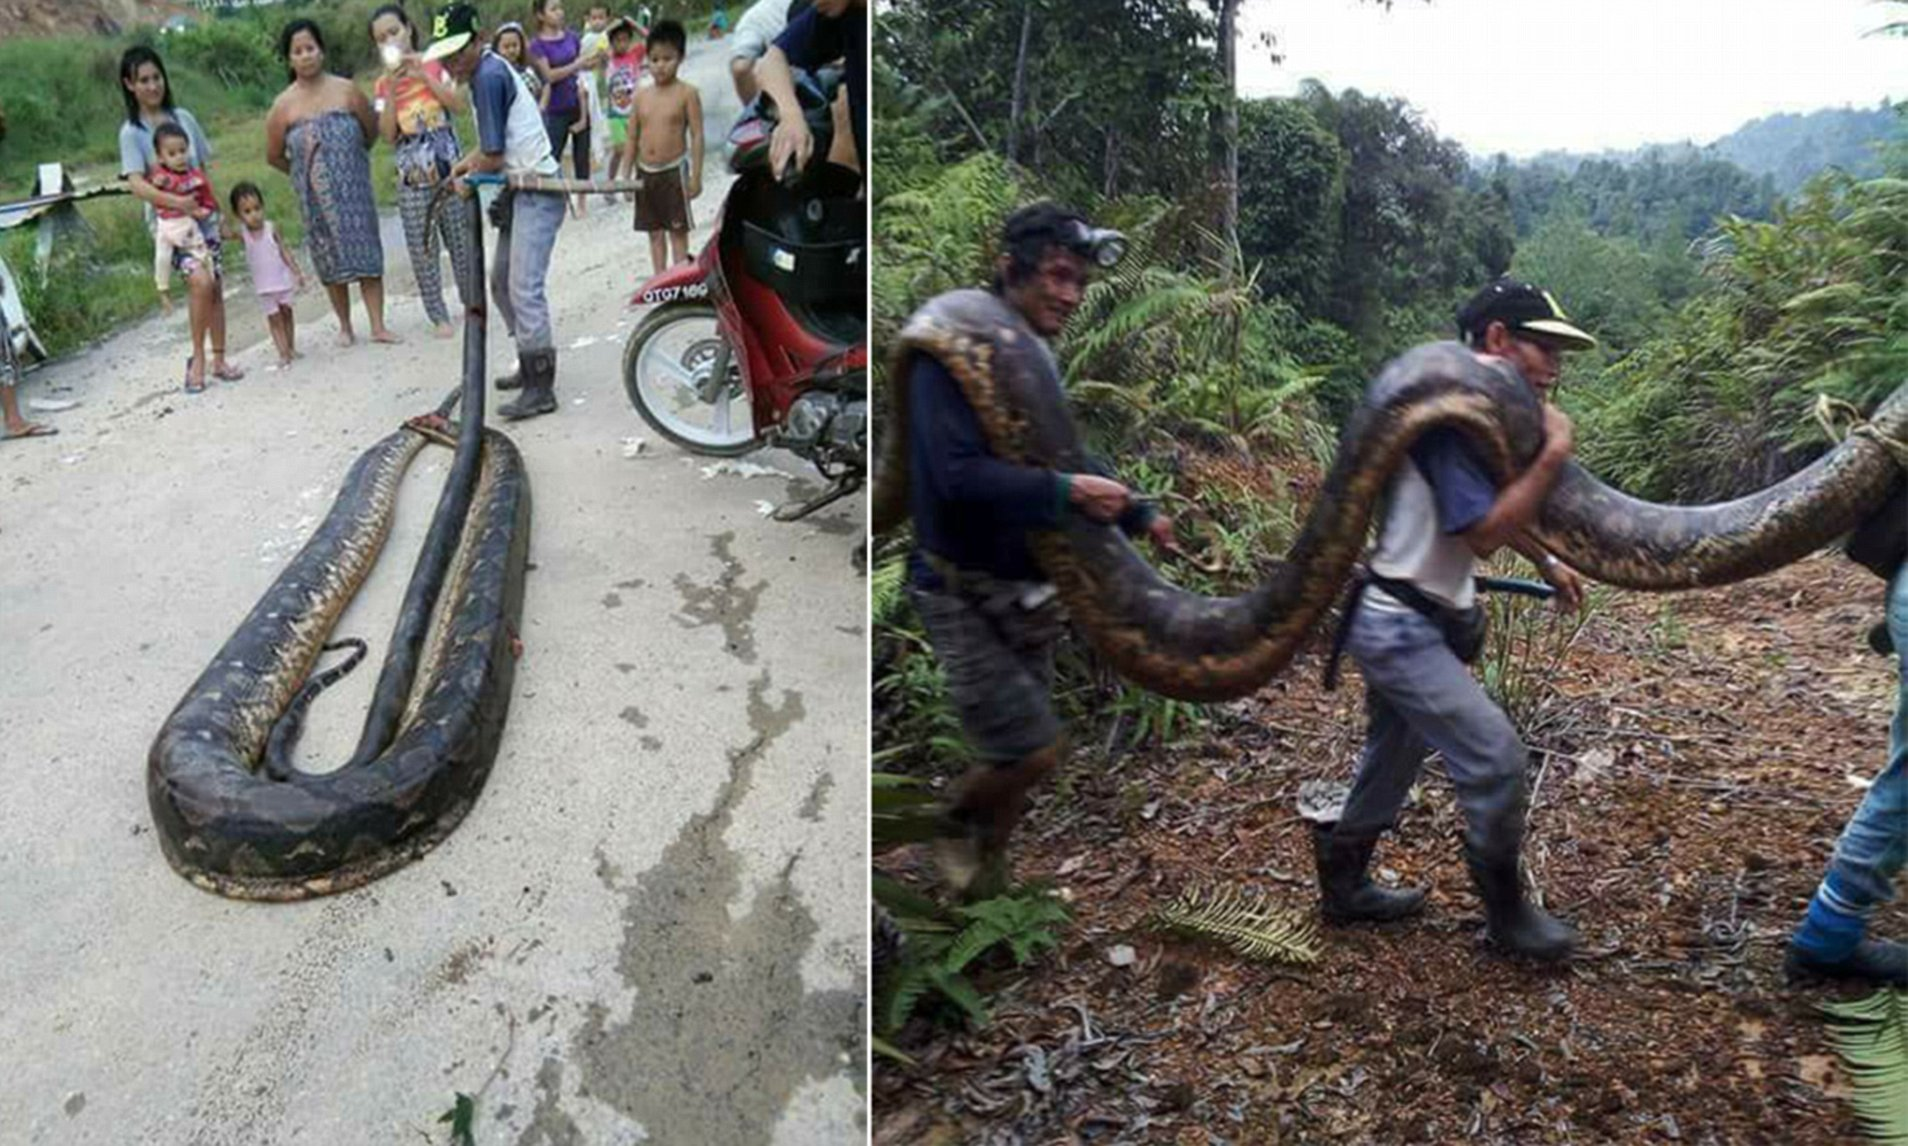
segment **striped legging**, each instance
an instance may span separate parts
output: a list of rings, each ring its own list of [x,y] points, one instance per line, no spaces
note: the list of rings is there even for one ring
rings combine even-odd
[[[444,298],[438,243],[440,239],[449,250],[457,279],[459,298],[464,301],[463,283],[471,258],[469,229],[471,201],[456,195],[447,195],[440,207],[435,227],[429,226],[429,209],[436,187],[413,186],[400,183],[398,191],[400,215],[412,268],[430,321],[435,325],[447,325],[450,320]]]

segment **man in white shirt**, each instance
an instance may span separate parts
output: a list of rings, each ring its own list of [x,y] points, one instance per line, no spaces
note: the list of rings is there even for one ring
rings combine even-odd
[[[1576,944],[1575,930],[1524,898],[1519,864],[1527,804],[1527,752],[1515,728],[1466,667],[1483,635],[1473,582],[1477,560],[1508,544],[1536,562],[1567,608],[1581,605],[1581,585],[1576,574],[1538,547],[1527,531],[1573,447],[1571,423],[1554,405],[1544,405],[1545,445],[1527,469],[1500,487],[1460,431],[1439,428],[1422,435],[1390,481],[1385,518],[1365,591],[1350,620],[1346,644],[1366,681],[1370,726],[1353,789],[1337,822],[1314,832],[1324,917],[1333,923],[1401,919],[1423,910],[1422,891],[1382,889],[1366,873],[1378,836],[1391,827],[1431,748],[1441,752],[1466,820],[1465,849],[1495,944],[1510,953],[1543,960],[1565,960]],[[1528,284],[1502,278],[1481,290],[1458,314],[1460,333],[1476,354],[1506,361],[1543,400],[1557,379],[1561,352],[1595,346],[1594,339],[1572,325],[1548,293]]]
[[[565,195],[504,190],[496,216],[499,228],[491,277],[491,298],[518,348],[519,372],[498,380],[498,389],[523,389],[520,398],[499,408],[500,415],[515,420],[553,412],[559,408],[554,393],[556,354],[546,283],[555,240],[566,214]],[[422,58],[440,61],[457,82],[469,84],[478,130],[478,147],[453,165],[451,177],[493,173],[554,176],[560,173],[538,105],[513,67],[485,47],[475,6],[455,2],[434,14],[431,44]]]

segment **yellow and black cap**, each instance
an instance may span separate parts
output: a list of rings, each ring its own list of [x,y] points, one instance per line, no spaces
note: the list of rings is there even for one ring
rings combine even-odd
[[[480,18],[475,5],[459,2],[443,6],[434,13],[431,28],[431,41],[421,57],[426,61],[441,60],[462,50],[475,39],[480,27]]]
[[[1460,333],[1466,341],[1476,341],[1493,322],[1502,322],[1509,331],[1571,350],[1589,349],[1598,345],[1594,338],[1574,325],[1551,294],[1530,283],[1502,277],[1483,288],[1458,311],[1456,317]]]

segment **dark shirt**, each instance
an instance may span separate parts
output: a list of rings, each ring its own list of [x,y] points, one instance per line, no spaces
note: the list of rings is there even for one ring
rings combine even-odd
[[[1496,482],[1467,437],[1460,431],[1450,427],[1437,427],[1423,434],[1411,447],[1410,455],[1432,488],[1441,531],[1447,535],[1463,533],[1487,516],[1497,497]]]
[[[929,355],[916,356],[909,377],[909,425],[910,505],[917,545],[910,559],[910,578],[917,587],[933,590],[945,588],[944,581],[922,558],[923,549],[959,568],[1010,580],[1041,581],[1046,580],[1027,545],[1026,530],[1058,528],[1068,510],[1068,484],[1056,471],[1008,462],[992,455],[976,414],[945,365]],[[1135,504],[1118,523],[1130,534],[1142,533],[1157,513],[1149,505]],[[1088,462],[1089,471],[1105,473],[1097,462]]]
[[[547,67],[553,70],[567,65],[576,59],[581,49],[580,39],[576,32],[566,28],[561,36],[555,39],[545,39],[540,35],[530,40],[528,50],[543,59]],[[573,74],[552,84],[546,111],[549,115],[564,115],[577,111],[580,105],[577,76]]]
[[[845,59],[852,125],[858,161],[862,170],[867,171],[870,159],[866,144],[867,104],[867,49],[866,8],[853,7],[832,20],[811,7],[788,24],[774,42],[793,66],[812,71],[839,59]]]

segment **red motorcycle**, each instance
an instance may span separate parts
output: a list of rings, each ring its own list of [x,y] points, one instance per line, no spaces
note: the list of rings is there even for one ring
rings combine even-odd
[[[769,168],[768,145],[774,123],[758,107],[745,112],[730,135],[732,182],[710,241],[693,262],[679,265],[640,284],[630,305],[652,308],[631,335],[624,353],[624,381],[631,404],[660,435],[695,453],[733,457],[770,445],[791,451],[814,465],[829,483],[819,496],[775,511],[776,521],[796,521],[861,488],[866,481],[868,380],[865,305],[865,203],[856,197],[860,175],[824,161],[831,127],[825,85],[810,80],[798,87],[816,143],[813,162],[791,185],[776,178]]]

